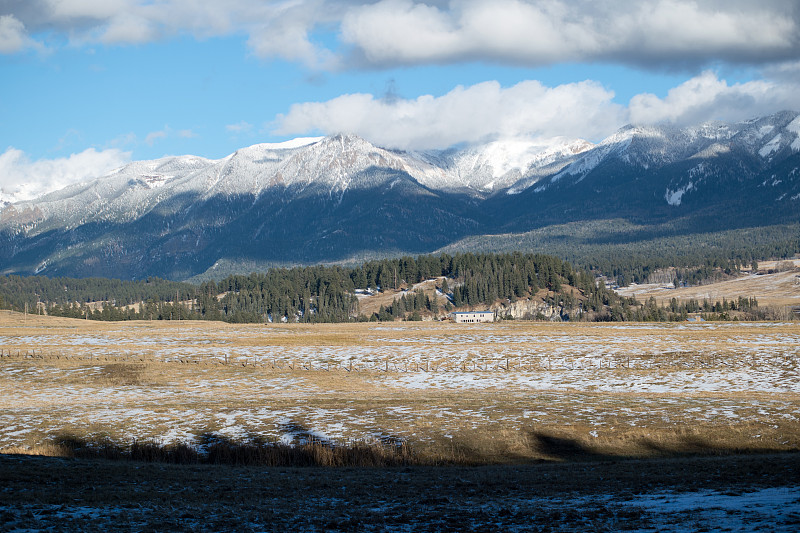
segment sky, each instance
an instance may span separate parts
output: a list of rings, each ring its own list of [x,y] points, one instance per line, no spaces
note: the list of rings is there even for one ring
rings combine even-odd
[[[251,144],[342,132],[355,133],[382,147],[413,150],[436,149],[506,138],[582,138],[596,143],[628,123],[690,125],[710,120],[739,121],[787,109],[800,111],[800,3],[793,0],[571,0],[85,0],[0,0],[0,202],[22,200],[106,173],[131,161],[186,154],[218,159]]]

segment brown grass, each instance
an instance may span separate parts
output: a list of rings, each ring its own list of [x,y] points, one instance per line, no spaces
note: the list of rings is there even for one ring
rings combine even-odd
[[[659,285],[632,286],[619,290],[622,295],[633,295],[641,302],[647,301],[652,295],[660,305],[668,303],[673,297],[679,301],[698,300],[701,304],[705,298],[712,303],[723,300],[734,301],[741,297],[745,298],[756,297],[760,306],[795,306],[800,305],[800,272],[794,271],[788,271],[769,274],[763,274],[756,276],[744,276],[736,279],[696,286],[675,289],[670,287],[666,289]]]
[[[44,317],[23,319],[17,314],[0,315],[0,402],[4,407],[0,449],[50,450],[59,435],[71,435],[88,443],[111,443],[125,451],[133,441],[167,447],[211,434],[245,450],[254,443],[273,442],[290,427],[310,435],[341,427],[319,453],[334,454],[322,464],[347,464],[337,456],[354,443],[382,437],[407,445],[418,464],[514,463],[631,457],[663,457],[688,453],[717,454],[794,450],[800,446],[800,399],[796,387],[799,324],[756,328],[732,324],[719,328],[675,329],[675,325],[627,324],[624,331],[609,325],[510,322],[472,327],[436,323],[300,325],[235,325],[201,322],[166,323],[162,322],[102,323]],[[759,371],[787,384],[770,392],[736,386],[706,391],[694,387],[691,376],[724,375],[728,372],[758,375]],[[641,381],[662,385],[685,379],[686,387],[662,392],[639,392],[620,386],[612,390],[590,389],[583,380],[596,377],[623,383]],[[512,380],[518,375],[533,383],[555,377],[560,383],[542,391]],[[433,380],[433,384],[414,390],[402,382],[411,379]],[[611,346],[616,352],[587,362],[586,356]],[[238,350],[223,364],[220,350]],[[251,354],[265,350],[275,355],[255,360]],[[510,341],[526,337],[527,342],[490,341],[490,335]]]
[[[441,284],[442,277],[436,279],[426,280],[410,286],[403,284],[402,288],[396,289],[388,289],[373,296],[363,297],[359,297],[359,312],[368,317],[374,313],[378,313],[381,306],[388,307],[396,300],[406,294],[413,295],[414,291],[421,290],[428,298],[436,300],[441,310],[443,310],[445,305],[448,301],[446,297],[437,295],[436,290],[436,283]]]
[[[588,428],[564,426],[523,428],[519,431],[502,430],[491,434],[479,431],[464,432],[451,439],[440,439],[434,443],[414,446],[402,440],[393,440],[339,444],[322,440],[314,440],[295,445],[257,438],[244,441],[236,441],[217,435],[202,435],[200,447],[179,443],[164,444],[156,441],[134,441],[124,444],[105,438],[89,439],[72,435],[58,435],[48,442],[28,447],[12,447],[0,450],[1,454],[13,454],[86,459],[124,460],[178,464],[209,464],[281,467],[377,467],[511,464],[527,464],[545,461],[588,461],[633,458],[663,458],[681,456],[715,456],[748,453],[799,452],[797,440],[790,446],[775,445],[776,438],[797,433],[797,426],[790,424],[769,430],[756,441],[749,437],[754,430],[765,432],[762,426],[746,424],[726,428],[715,426],[683,428],[630,429],[612,432],[601,438],[590,437]]]

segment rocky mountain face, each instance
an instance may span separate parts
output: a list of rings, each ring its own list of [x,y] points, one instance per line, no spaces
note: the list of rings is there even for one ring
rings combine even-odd
[[[390,254],[430,252],[468,235],[520,232],[569,221],[623,218],[645,224],[674,221],[686,230],[703,231],[798,221],[800,208],[800,114],[785,112],[739,124],[708,123],[689,128],[628,126],[596,145],[580,140],[559,138],[544,142],[516,139],[445,151],[405,152],[383,149],[353,135],[298,139],[286,143],[253,145],[217,161],[188,155],[132,163],[102,178],[63,189],[35,200],[0,206],[0,273],[140,278],[152,275],[177,279],[186,278],[223,264],[270,264],[336,261]]]

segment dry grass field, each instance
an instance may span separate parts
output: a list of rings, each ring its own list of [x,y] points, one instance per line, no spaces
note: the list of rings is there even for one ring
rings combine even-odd
[[[726,299],[733,302],[740,297],[746,298],[757,297],[760,306],[800,306],[800,272],[793,270],[768,274],[748,274],[735,279],[702,285],[675,289],[671,285],[653,284],[632,285],[619,289],[618,293],[627,296],[634,296],[640,301],[644,301],[653,296],[660,306],[674,298],[680,302],[694,299],[702,303],[705,298],[712,303]],[[769,266],[774,266],[773,261]]]
[[[0,530],[68,530],[101,531],[123,527],[144,531],[229,530],[377,531],[692,530],[795,531],[800,519],[800,453],[800,427],[800,323],[596,324],[505,322],[490,324],[417,323],[304,325],[235,325],[205,322],[144,322],[108,323],[0,313]],[[209,453],[220,443],[247,446],[266,442],[300,445],[311,442],[313,451],[365,445],[407,446],[411,464],[388,469],[237,466],[67,459],[77,449],[119,452],[147,442],[180,452],[182,443]]]
[[[513,463],[598,456],[655,456],[689,452],[772,451],[800,449],[800,323],[617,324],[568,324],[508,322],[478,325],[430,323],[299,325],[237,325],[203,322],[146,322],[106,323],[2,313],[0,319],[0,449],[21,451],[39,449],[65,438],[123,443],[136,441],[201,444],[221,439],[238,442],[260,439],[289,443],[407,442],[421,455],[456,458],[463,463]]]

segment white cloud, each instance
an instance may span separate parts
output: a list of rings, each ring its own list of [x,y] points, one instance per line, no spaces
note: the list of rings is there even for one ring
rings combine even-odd
[[[179,130],[177,134],[179,138],[195,138],[199,137],[199,135],[190,129],[182,129],[184,130]]]
[[[101,1],[93,0],[46,0],[40,4],[48,11],[54,20],[72,20],[89,19],[102,20],[112,18],[119,13],[130,10],[137,2],[126,0],[105,0]]]
[[[0,18],[0,53],[8,54],[20,51],[27,46],[28,39],[25,30],[24,24],[12,15],[2,15]]]
[[[651,123],[666,122],[682,125],[694,124],[710,120],[738,121],[786,109],[800,109],[800,92],[795,84],[783,84],[771,81],[757,80],[729,85],[725,80],[720,80],[715,73],[707,71],[670,90],[665,98],[660,98],[652,94],[645,93],[634,96],[629,103],[630,121],[634,123]]]
[[[149,42],[155,40],[159,35],[153,21],[149,20],[145,17],[127,13],[121,13],[108,20],[108,23],[100,38],[100,41],[107,44],[124,43],[136,44]]]
[[[626,106],[613,103],[613,93],[592,80],[548,87],[536,81],[524,81],[506,89],[493,80],[468,87],[458,87],[440,97],[424,95],[414,99],[381,99],[369,94],[346,94],[325,102],[309,102],[292,105],[287,114],[276,117],[273,133],[284,135],[323,133],[352,132],[382,146],[407,149],[444,148],[463,142],[469,143],[514,136],[543,137],[578,137],[596,141],[612,133],[626,123],[643,124],[667,123],[686,125],[712,120],[735,122],[787,109],[800,109],[800,94],[795,83],[759,80],[730,85],[709,70],[670,90],[664,98],[645,93],[634,96]]]
[[[165,127],[163,130],[155,131],[148,133],[145,138],[145,143],[151,147],[157,140],[163,139],[167,137],[170,131],[168,127]]]
[[[368,63],[376,65],[407,64],[485,60],[495,60],[532,65],[542,65],[562,61],[610,61],[653,66],[667,64],[704,63],[714,60],[764,62],[796,57],[799,52],[797,10],[790,1],[738,2],[699,2],[683,0],[649,0],[633,3],[552,0],[547,2],[519,0],[452,0],[431,5],[409,0],[382,0],[378,2],[352,7],[342,17],[342,39],[360,52]]]
[[[401,64],[424,64],[469,61],[493,61],[529,65],[545,65],[563,61],[586,62],[603,61],[651,67],[703,65],[719,61],[765,64],[795,59],[800,55],[800,11],[793,0],[705,0],[646,0],[625,3],[590,0],[439,0],[435,1],[405,0],[229,0],[223,3],[216,0],[41,0],[37,2],[7,0],[12,12],[1,26],[8,35],[5,50],[19,50],[20,23],[30,31],[60,31],[74,42],[138,43],[187,33],[199,38],[237,34],[247,35],[249,48],[259,57],[296,61],[317,69],[330,69],[361,61],[378,68]],[[332,34],[338,42],[320,40],[320,33]]]
[[[269,13],[256,13],[252,24],[248,24],[247,30],[249,34],[248,45],[257,56],[264,58],[278,57],[291,61],[299,62],[316,69],[332,69],[337,65],[338,59],[332,51],[312,42],[311,34],[319,23],[323,23],[328,19],[327,12],[334,3],[321,0],[275,2]]]
[[[215,0],[120,0],[41,0],[34,2],[19,0],[8,0],[18,19],[37,30],[61,32],[74,45],[82,46],[93,43],[114,44],[137,44],[187,34],[200,39],[237,34],[246,34],[250,50],[261,58],[280,58],[301,62],[313,68],[332,68],[335,58],[333,52],[313,42],[312,33],[321,25],[336,24],[341,12],[351,3],[346,0],[229,0],[222,2]]]
[[[498,82],[490,81],[467,87],[458,87],[440,97],[425,95],[412,100],[402,99],[382,100],[368,94],[347,94],[329,101],[294,104],[287,114],[277,117],[275,134],[303,134],[318,131],[329,134],[341,131],[355,133],[383,146],[407,149],[428,148],[445,148],[461,142],[476,142],[489,139],[523,135],[538,137],[564,136],[593,138],[604,135],[623,124],[626,117],[622,106],[612,103],[613,93],[591,81],[547,87],[536,81],[525,81],[508,88],[502,88]]]
[[[0,157],[0,201],[12,202],[28,200],[73,184],[105,175],[112,170],[130,162],[131,153],[113,149],[99,151],[91,148],[64,158],[50,159],[30,160],[23,151],[9,147]]]
[[[253,125],[245,121],[240,121],[239,123],[226,125],[225,128],[228,131],[234,134],[238,134],[248,132],[253,129]]]

